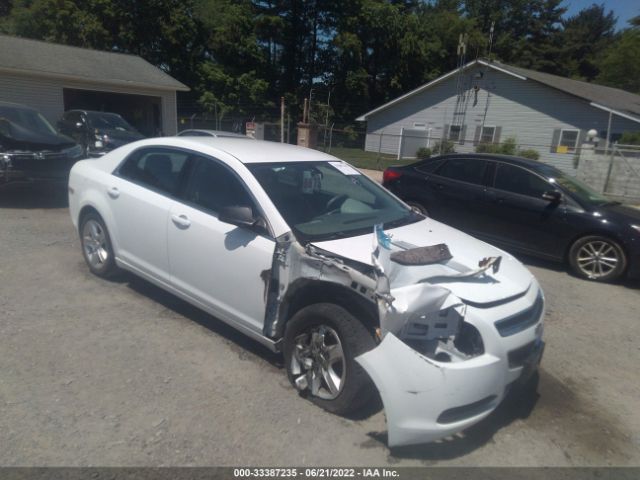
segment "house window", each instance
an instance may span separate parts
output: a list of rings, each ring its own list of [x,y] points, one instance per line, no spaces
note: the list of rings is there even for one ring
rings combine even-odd
[[[495,138],[496,127],[494,126],[483,126],[481,132],[480,139],[480,143],[493,143]]]
[[[576,150],[578,139],[579,134],[579,130],[566,130],[562,129],[561,132],[560,138],[557,151],[560,153],[574,152]]]
[[[462,127],[457,125],[451,125],[449,128],[449,132],[448,139],[452,141],[458,141],[460,140]]]

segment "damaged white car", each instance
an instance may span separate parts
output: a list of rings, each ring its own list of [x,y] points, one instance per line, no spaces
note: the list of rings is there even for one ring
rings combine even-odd
[[[419,214],[345,162],[317,151],[269,142],[249,142],[232,138],[175,137],[145,140],[126,145],[97,160],[80,161],[72,169],[69,182],[70,214],[81,238],[82,252],[92,273],[108,277],[120,268],[132,271],[237,328],[273,350],[283,352],[290,383],[317,405],[337,414],[349,413],[374,399],[376,387],[385,406],[389,446],[433,441],[464,429],[484,418],[501,402],[510,385],[536,370],[544,347],[542,339],[544,296],[535,278],[513,256]]]

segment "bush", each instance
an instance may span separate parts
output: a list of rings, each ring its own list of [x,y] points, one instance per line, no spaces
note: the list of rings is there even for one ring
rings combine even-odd
[[[533,149],[526,149],[524,150],[518,150],[517,155],[517,156],[533,160],[538,160],[540,155],[538,151]]]
[[[539,152],[532,149],[528,149],[522,150],[517,148],[516,137],[508,137],[502,144],[484,143],[479,144],[475,149],[476,153],[487,153],[517,156],[534,160],[539,160]]]
[[[444,154],[455,153],[454,143],[448,140],[443,140],[443,141],[435,143],[432,149],[432,152],[439,154]],[[441,150],[442,147],[442,152]]]
[[[624,131],[618,142],[619,143],[625,145],[640,145],[640,132],[632,132]]]
[[[416,155],[417,159],[422,160],[424,160],[430,158],[432,154],[432,150],[430,148],[422,147],[417,150]]]

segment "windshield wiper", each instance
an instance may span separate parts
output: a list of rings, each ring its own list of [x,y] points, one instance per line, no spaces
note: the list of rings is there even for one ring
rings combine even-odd
[[[388,229],[395,228],[414,223],[423,219],[422,215],[414,214],[410,214],[405,217],[395,220],[384,223],[383,228]]]

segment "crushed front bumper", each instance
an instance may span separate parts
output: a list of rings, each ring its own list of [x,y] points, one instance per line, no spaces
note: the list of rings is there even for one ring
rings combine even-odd
[[[545,346],[542,340],[544,309],[544,303],[540,289],[535,281],[525,295],[513,301],[490,308],[467,307],[464,321],[474,326],[482,337],[485,353],[463,361],[439,362],[420,354],[392,333],[387,333],[379,346],[356,359],[367,372],[380,392],[386,414],[389,446],[397,446],[434,441],[466,429],[489,415],[503,399],[511,384],[527,378],[537,369]],[[510,330],[500,330],[496,324],[509,319]],[[524,312],[529,312],[534,318],[527,318]]]

